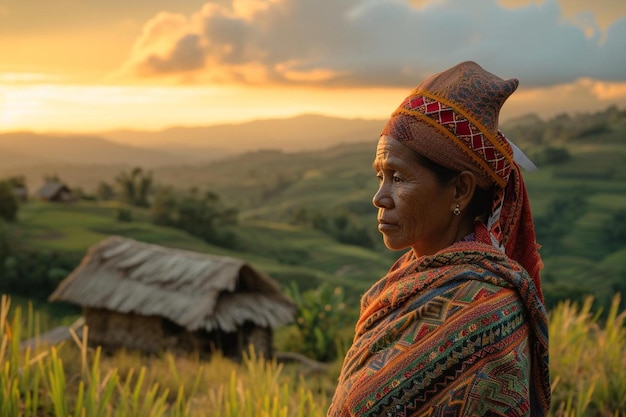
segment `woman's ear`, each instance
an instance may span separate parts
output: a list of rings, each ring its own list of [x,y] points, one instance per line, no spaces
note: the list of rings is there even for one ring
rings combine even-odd
[[[471,201],[475,191],[476,185],[476,176],[472,172],[468,171],[462,171],[458,175],[454,185],[454,201],[455,205],[458,204],[461,210],[466,209],[469,205]]]

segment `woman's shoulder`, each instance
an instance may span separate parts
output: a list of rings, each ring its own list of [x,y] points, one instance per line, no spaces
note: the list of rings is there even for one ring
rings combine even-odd
[[[460,280],[450,287],[455,287],[454,292],[454,298],[459,301],[471,302],[483,300],[491,300],[497,298],[504,298],[514,300],[519,300],[519,295],[514,286],[503,286],[501,282],[496,279],[495,280],[483,279],[481,280],[471,279]]]
[[[471,312],[471,316],[487,314],[490,312],[500,311],[504,314],[498,314],[499,318],[506,320],[509,313],[523,313],[525,309],[523,300],[515,287],[505,287],[498,283],[490,282],[486,280],[479,280],[469,279],[463,280],[453,281],[441,288],[440,297],[447,300],[449,307],[461,314],[466,314]]]

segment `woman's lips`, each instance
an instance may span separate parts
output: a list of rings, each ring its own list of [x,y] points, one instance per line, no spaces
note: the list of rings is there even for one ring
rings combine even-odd
[[[378,229],[378,230],[382,232],[383,231],[389,230],[397,227],[397,225],[384,220],[379,220]]]

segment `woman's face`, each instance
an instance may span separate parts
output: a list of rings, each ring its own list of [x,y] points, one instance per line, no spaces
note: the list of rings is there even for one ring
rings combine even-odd
[[[450,245],[457,239],[458,223],[454,221],[453,210],[455,206],[454,196],[455,190],[454,185],[442,186],[433,172],[421,165],[411,150],[400,142],[388,136],[380,136],[373,165],[379,180],[379,188],[373,199],[374,206],[378,208],[378,229],[383,234],[385,245],[391,250],[400,250],[411,247],[417,256],[430,255]]]

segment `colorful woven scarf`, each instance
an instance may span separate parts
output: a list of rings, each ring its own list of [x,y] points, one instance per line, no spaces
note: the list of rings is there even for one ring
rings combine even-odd
[[[353,343],[345,359],[336,391],[328,413],[328,417],[365,416],[544,416],[549,408],[550,398],[546,312],[532,281],[523,267],[489,245],[464,240],[434,255],[416,259],[411,251],[400,258],[385,276],[362,297],[361,314]]]
[[[517,79],[504,80],[486,71],[475,62],[463,62],[447,70],[428,78],[412,91],[395,111],[381,133],[398,140],[421,155],[445,167],[459,171],[468,170],[476,175],[478,185],[486,189],[495,187],[496,192],[487,224],[477,224],[476,237],[481,241],[497,248],[524,266],[533,279],[539,295],[543,299],[539,274],[542,264],[538,251],[530,207],[525,185],[518,166],[514,160],[513,148],[508,140],[498,129],[499,110],[506,100],[516,89],[519,83]]]

